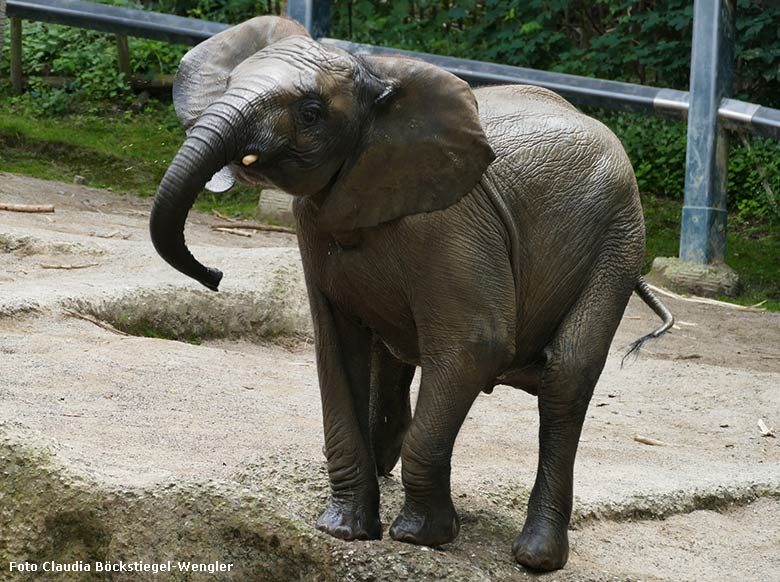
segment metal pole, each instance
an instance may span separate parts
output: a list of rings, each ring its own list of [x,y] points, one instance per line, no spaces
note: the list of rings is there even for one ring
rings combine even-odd
[[[725,256],[727,214],[726,205],[728,162],[728,139],[725,130],[718,122],[718,110],[722,101],[730,96],[735,35],[734,28],[735,0],[695,0],[690,82],[690,107],[688,121],[685,191],[680,244],[680,259],[691,262],[709,264],[723,261]]]
[[[323,37],[328,36],[330,29],[330,0],[288,0],[288,16],[303,24],[313,38],[317,39]]]

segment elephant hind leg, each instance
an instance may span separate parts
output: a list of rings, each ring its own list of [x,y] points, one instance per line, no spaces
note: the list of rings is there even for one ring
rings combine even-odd
[[[410,387],[415,371],[415,367],[404,363],[393,356],[379,337],[374,335],[372,342],[370,416],[370,439],[378,475],[389,475],[400,458],[404,437],[412,419],[410,399]]]
[[[593,390],[603,368],[611,342],[635,283],[637,269],[632,268],[633,256],[628,261],[624,251],[605,248],[583,292],[565,318],[545,352],[546,360],[539,387],[538,402],[540,416],[538,469],[535,483],[529,500],[527,517],[522,532],[513,545],[512,552],[519,563],[533,570],[553,570],[563,567],[568,558],[568,526],[572,510],[574,461],[584,419]]]

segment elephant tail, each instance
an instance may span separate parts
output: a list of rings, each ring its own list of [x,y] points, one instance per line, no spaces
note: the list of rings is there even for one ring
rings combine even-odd
[[[674,325],[674,317],[670,310],[659,300],[642,277],[640,277],[634,289],[641,299],[662,319],[663,323],[659,328],[648,334],[633,342],[621,361],[621,368],[627,358],[632,354],[636,357],[644,343],[651,339],[659,337],[668,331]]]

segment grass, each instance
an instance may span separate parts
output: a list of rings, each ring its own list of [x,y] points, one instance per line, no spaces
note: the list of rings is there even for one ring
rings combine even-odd
[[[142,319],[138,321],[122,330],[134,336],[151,338],[169,340],[174,340],[201,346],[203,342],[203,337],[195,333],[183,336],[178,335],[171,331],[166,329],[154,326],[151,322]]]
[[[184,134],[170,107],[141,114],[118,113],[114,116],[70,116],[58,119],[36,118],[3,103],[0,107],[0,170],[69,182],[77,175],[85,176],[89,185],[146,196],[152,195],[183,138]],[[739,273],[743,286],[741,296],[727,300],[748,305],[766,300],[764,308],[780,311],[780,227],[776,224],[744,225],[732,217],[729,223],[726,262]],[[649,196],[644,199],[647,233],[646,272],[656,256],[676,256],[678,252],[681,205],[679,201]],[[202,193],[194,206],[205,213],[215,209],[227,215],[242,217],[257,217],[257,190],[238,186],[224,194]]]
[[[179,341],[196,345],[201,345],[204,340],[203,335],[195,332],[182,334],[164,326],[153,323],[145,318],[132,317],[126,313],[119,313],[115,321],[109,322],[122,331],[133,336],[159,339]]]
[[[213,208],[226,215],[242,218],[258,218],[257,209],[259,195],[259,191],[255,188],[237,185],[225,193],[219,194],[204,191],[198,197],[193,208],[202,212],[210,212]]]
[[[41,178],[71,181],[75,175],[83,175],[89,184],[98,187],[108,187],[121,192],[135,192],[143,196],[151,196],[183,138],[183,131],[169,119],[149,114],[127,117],[120,113],[114,118],[87,116],[71,116],[59,119],[27,117],[3,106],[0,110],[0,170],[33,175]]]
[[[727,235],[726,263],[738,272],[743,290],[737,298],[720,298],[743,305],[752,305],[766,300],[762,307],[775,311],[780,311],[780,227],[770,224],[756,225],[742,223],[730,216]],[[647,234],[646,249],[645,272],[649,269],[654,258],[658,256],[677,256],[679,249],[681,203],[674,200],[651,197],[646,197],[643,201]]]
[[[72,182],[75,175],[82,175],[90,186],[108,188],[120,193],[135,193],[141,196],[153,195],[170,162],[184,138],[184,132],[170,107],[142,114],[117,113],[115,117],[86,115],[73,115],[56,119],[30,116],[8,105],[0,105],[0,171],[31,175],[39,178]],[[227,193],[218,195],[205,192],[199,196],[194,208],[207,212],[215,208],[224,214],[242,217],[253,217],[256,211],[258,192],[254,189],[237,186]]]

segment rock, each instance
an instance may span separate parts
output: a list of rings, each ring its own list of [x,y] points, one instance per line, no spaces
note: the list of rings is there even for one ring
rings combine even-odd
[[[292,205],[293,197],[285,192],[280,190],[272,189],[264,189],[260,196],[258,206],[258,211],[260,215],[286,226],[294,226],[294,219],[292,211]]]
[[[679,293],[685,293],[708,297],[734,296],[738,294],[740,286],[738,274],[724,263],[714,264],[701,264],[684,261],[678,258],[670,257],[657,257],[647,278],[652,283],[672,290]]]
[[[261,278],[238,287],[229,287],[217,294],[195,288],[161,287],[134,290],[111,296],[75,298],[64,303],[80,312],[90,314],[132,335],[156,334],[160,337],[192,341],[208,338],[242,338],[256,341],[283,336],[308,338],[312,336],[311,317],[301,268],[293,253],[281,253],[275,264],[269,262]]]
[[[170,483],[130,492],[73,472],[53,462],[49,452],[20,443],[20,434],[7,425],[0,425],[0,475],[0,494],[7,509],[0,517],[0,560],[42,572],[44,562],[77,564],[88,580],[104,564],[136,564],[164,565],[178,579],[186,576],[188,564],[205,564],[208,572],[223,571],[229,580],[322,580],[336,568],[326,551],[333,544],[308,532],[308,524],[285,511],[278,501],[257,496],[237,485],[215,482],[208,488],[192,483]],[[115,575],[110,579],[129,580],[134,576]]]
[[[74,178],[74,184],[81,185],[85,184],[86,183],[86,179],[85,177],[80,175],[76,175]]]

